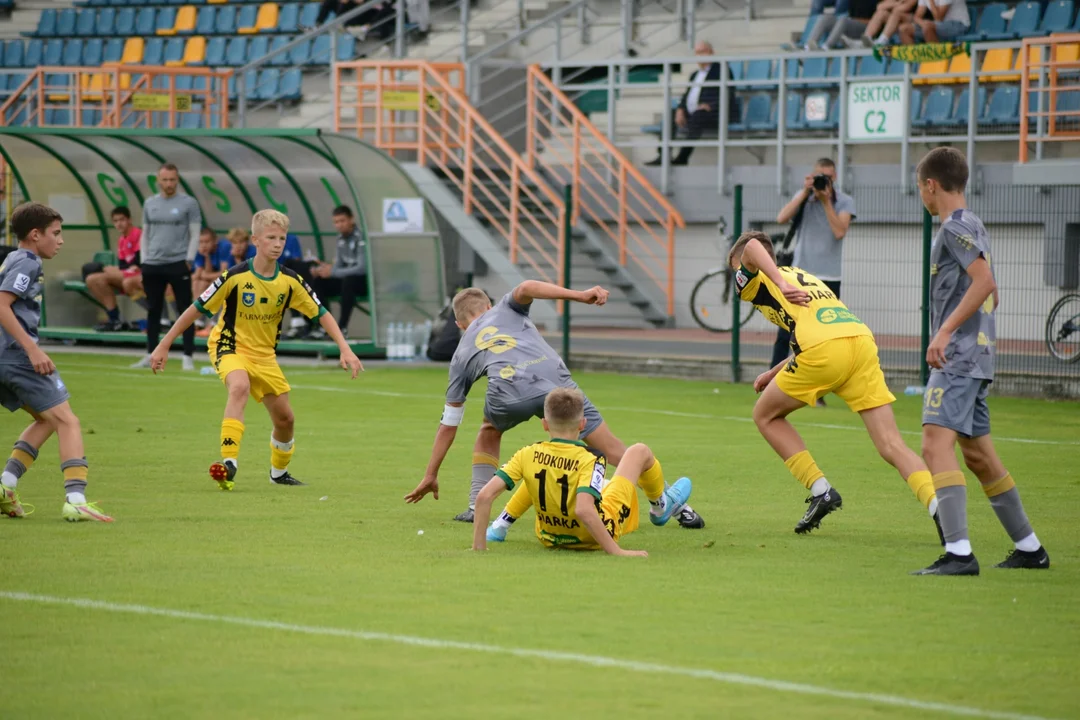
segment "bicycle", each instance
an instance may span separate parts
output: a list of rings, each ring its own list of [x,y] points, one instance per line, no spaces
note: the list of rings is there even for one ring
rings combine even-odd
[[[1062,297],[1051,310],[1048,316],[1045,329],[1045,338],[1048,349],[1052,356],[1065,363],[1074,363],[1080,360],[1080,294],[1073,293]]]
[[[735,292],[734,271],[725,265],[708,270],[702,278],[698,280],[692,291],[690,299],[690,308],[694,319],[703,329],[718,333],[732,331],[733,313],[732,303],[736,297]],[[720,248],[722,256],[726,260],[728,252],[735,241],[734,237],[726,235],[726,221],[722,216],[718,223],[718,231],[721,239]],[[750,320],[755,310],[754,306],[747,302],[745,312],[740,319],[740,327],[745,326]]]

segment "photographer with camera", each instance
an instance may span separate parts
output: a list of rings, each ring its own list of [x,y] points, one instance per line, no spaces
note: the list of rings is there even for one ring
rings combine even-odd
[[[842,242],[856,214],[854,199],[836,188],[836,165],[830,158],[820,158],[804,180],[804,185],[778,213],[777,223],[792,223],[789,235],[794,234],[795,242],[794,258],[788,262],[821,279],[836,296],[840,297],[842,261]],[[780,328],[773,348],[772,367],[782,362],[790,353],[790,333]]]

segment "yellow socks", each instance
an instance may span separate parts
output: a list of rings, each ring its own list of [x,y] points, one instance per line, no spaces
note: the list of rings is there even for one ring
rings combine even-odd
[[[793,455],[784,462],[790,473],[806,488],[810,491],[817,480],[824,478],[824,474],[821,472],[816,463],[808,451],[804,450]]]
[[[272,434],[270,443],[271,451],[271,477],[276,478],[281,477],[286,473],[290,460],[294,453],[294,438],[286,442],[275,439]]]
[[[239,455],[240,447],[244,432],[245,427],[242,421],[231,418],[226,418],[222,420],[221,429],[221,455],[223,459],[231,459],[236,461]]]
[[[520,518],[532,506],[532,499],[530,495],[526,484],[522,481],[518,486],[504,509],[503,514],[508,516],[514,520]]]
[[[950,471],[932,475],[932,480],[935,490],[939,491],[944,488],[958,486],[966,486],[966,481],[962,471]]]
[[[982,484],[983,489],[988,498],[993,498],[1007,492],[1016,487],[1015,483],[1010,473],[1006,473],[1006,475],[998,480]]]
[[[645,493],[650,502],[657,502],[663,494],[664,490],[664,476],[660,461],[655,458],[653,465],[643,470],[638,480],[638,484]]]
[[[919,501],[925,508],[929,509],[932,501],[936,496],[933,477],[929,470],[913,472],[906,480],[908,486]]]

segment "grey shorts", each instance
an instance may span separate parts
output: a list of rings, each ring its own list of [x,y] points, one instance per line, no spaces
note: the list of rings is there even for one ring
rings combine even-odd
[[[499,431],[505,432],[533,418],[543,418],[545,395],[523,400],[511,405],[485,403],[484,415]],[[586,396],[584,402],[585,428],[580,437],[584,438],[593,433],[604,421],[600,413]]]
[[[932,371],[924,396],[922,423],[946,427],[967,438],[981,437],[990,434],[990,416],[987,402],[990,380],[967,377],[940,371]]]
[[[47,376],[38,374],[30,364],[8,364],[0,363],[0,405],[14,412],[25,406],[38,413],[48,410],[68,400],[70,396],[58,373],[54,372]]]

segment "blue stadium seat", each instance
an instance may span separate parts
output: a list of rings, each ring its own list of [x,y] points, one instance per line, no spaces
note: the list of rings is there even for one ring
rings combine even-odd
[[[187,0],[157,0],[160,2],[164,2],[166,4],[179,5],[196,4]]]
[[[75,29],[77,21],[77,12],[72,8],[66,8],[59,11],[57,18],[56,36],[63,37],[73,36],[75,33]]]
[[[250,28],[255,26],[257,21],[258,6],[253,4],[244,4],[239,9],[236,21],[237,28]]]
[[[134,34],[146,38],[154,36],[156,28],[156,9],[151,7],[144,7],[139,10],[136,17]]]
[[[839,124],[839,112],[840,102],[830,96],[827,100],[827,104],[829,109],[825,120],[808,120],[806,123],[808,129],[815,130],[828,130],[837,128]]]
[[[34,36],[45,38],[55,36],[57,31],[57,10],[50,8],[41,11],[37,27]]]
[[[746,61],[746,71],[743,80],[748,81],[760,81],[774,79],[774,67],[771,59],[761,59],[757,60]]]
[[[53,126],[71,126],[71,118],[70,111],[65,108],[59,108],[57,109],[46,109],[44,121],[46,125]]]
[[[338,35],[337,46],[337,55],[336,60],[339,62],[345,62],[353,60],[355,57],[356,37],[349,33],[343,33]]]
[[[289,52],[289,63],[295,66],[303,66],[311,64],[311,59],[312,41],[309,39],[303,41]]]
[[[247,62],[252,62],[265,56],[269,50],[269,42],[270,38],[265,35],[253,37],[249,44],[247,56]]]
[[[911,92],[909,112],[909,123],[913,128],[916,122],[921,115],[922,111],[923,98],[923,94],[922,90],[912,88]]]
[[[280,80],[280,70],[276,68],[271,68],[260,71],[253,98],[250,93],[248,97],[259,101],[271,101],[277,99]]]
[[[101,37],[112,37],[115,33],[115,27],[116,9],[111,8],[104,8],[98,11],[94,27],[90,35]]]
[[[320,65],[328,65],[330,62],[330,37],[326,34],[315,37],[309,60],[309,64]]]
[[[740,123],[732,124],[732,129],[742,130],[759,129],[768,125],[772,106],[771,97],[766,93],[756,93],[749,97]]]
[[[1032,0],[1018,4],[1015,8],[1015,13],[1003,32],[985,32],[981,34],[983,40],[994,41],[1008,40],[1036,34],[1041,14],[1041,4]]]
[[[1074,4],[1073,0],[1057,0],[1047,5],[1045,13],[1036,34],[1041,35],[1048,35],[1052,33],[1068,31],[1073,16]]]
[[[221,36],[210,38],[207,45],[205,64],[210,67],[218,67],[226,64],[225,56],[227,43],[227,38]]]
[[[299,102],[302,97],[302,71],[298,68],[293,68],[286,71],[282,74],[279,89],[279,98],[284,101],[289,102]]]
[[[319,8],[319,4],[309,1],[304,3],[300,13],[299,24],[303,27],[315,27],[318,18]]]
[[[81,116],[82,126],[87,127],[95,127],[101,124],[103,118],[101,110],[84,109]]]
[[[236,8],[231,5],[226,5],[219,8],[216,17],[215,25],[217,34],[230,35],[236,34]]]
[[[225,64],[234,67],[238,67],[246,64],[247,58],[247,38],[241,36],[237,36],[229,40],[225,56]]]
[[[77,36],[84,37],[93,36],[95,31],[97,19],[97,11],[93,9],[83,9],[78,12],[75,33]]]
[[[914,127],[924,128],[929,126],[946,125],[953,110],[953,102],[954,98],[952,89],[945,87],[937,87],[928,94],[923,111],[913,124]]]
[[[1058,90],[1055,106],[1056,113],[1073,113],[1080,112],[1080,87],[1070,85],[1067,91]],[[1067,115],[1069,116],[1059,117],[1056,120],[1057,129],[1066,128],[1070,130],[1075,130],[1080,123],[1080,115]]]
[[[105,44],[103,55],[103,63],[117,63],[121,60],[123,52],[123,48],[125,40],[123,38],[115,37],[109,39]]]
[[[211,5],[207,5],[199,9],[196,22],[195,34],[205,36],[215,34],[216,14],[217,7]]]
[[[290,42],[292,38],[282,35],[280,35],[272,39],[269,50],[272,53],[280,49]],[[274,66],[283,66],[289,64],[289,51],[272,57],[270,64]]]
[[[135,34],[135,24],[136,10],[133,8],[120,8],[116,14],[114,26],[114,31],[116,35],[124,37]]]
[[[1007,25],[1006,19],[1001,14],[1007,11],[1006,4],[999,2],[992,2],[984,7],[979,15],[978,20],[973,22],[970,32],[959,37],[959,41],[981,41],[985,35],[992,34],[1004,33]]]
[[[4,56],[4,68],[17,68],[23,66],[24,52],[24,45],[23,40],[8,40],[5,45]],[[31,43],[37,42],[40,46],[40,40],[30,40]]]
[[[300,5],[297,3],[281,4],[276,32],[281,33],[296,34],[299,30]]]
[[[44,56],[44,49],[45,41],[35,38],[29,40],[26,45],[23,61],[23,67],[33,68],[43,64]]]
[[[180,62],[183,60],[186,38],[180,37],[173,37],[168,39],[166,43],[163,57],[166,64],[173,62]]]
[[[785,126],[788,131],[805,129],[806,125],[803,119],[804,99],[799,93],[789,92],[786,99]]]
[[[1076,19],[1073,25],[1069,30],[1071,32],[1080,32],[1080,12],[1078,12]]]
[[[872,55],[860,59],[852,58],[853,66],[858,59],[858,64],[853,73],[849,67],[849,74],[854,76],[861,77],[882,76],[886,75],[886,59],[878,59]]]
[[[191,91],[193,87],[193,78],[189,75],[176,75],[174,82],[174,86],[177,91],[185,91],[183,92]]]
[[[104,45],[104,40],[100,38],[90,38],[85,41],[83,48],[81,64],[87,66],[96,66],[101,65],[103,59]]]
[[[65,42],[61,63],[65,66],[77,66],[82,64],[83,47],[84,43],[82,39],[70,39]]]
[[[956,107],[948,119],[947,124],[951,126],[967,126],[969,119],[970,89],[965,87],[959,95]],[[986,98],[987,94],[985,86],[979,86],[976,99],[976,118],[980,117],[986,102]]]
[[[792,58],[793,59],[786,59],[783,64],[784,70],[784,74],[786,78],[799,78],[800,60]]]
[[[160,37],[153,37],[146,40],[142,64],[147,65],[158,66],[162,64],[164,52],[164,39]]]
[[[175,27],[177,10],[175,7],[166,7],[158,10],[155,25],[155,30],[170,30]]]
[[[43,54],[40,63],[49,66],[57,66],[61,64],[64,50],[64,41],[60,39],[51,39],[46,41]]]
[[[182,113],[180,117],[179,128],[184,129],[200,129],[202,126],[202,117],[201,113],[202,109],[202,105],[192,104],[192,112]]]

